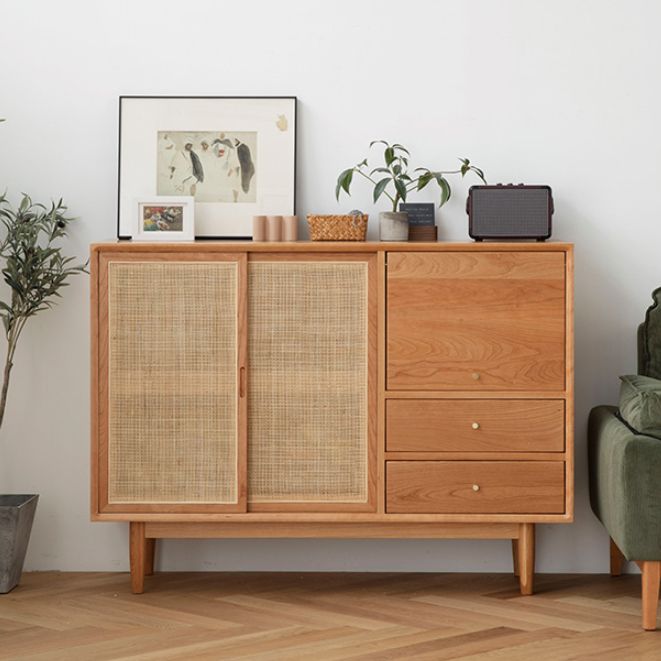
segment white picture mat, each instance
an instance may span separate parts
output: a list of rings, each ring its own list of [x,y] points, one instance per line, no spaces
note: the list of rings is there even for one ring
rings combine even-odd
[[[157,184],[157,147],[158,131],[258,131],[257,164],[257,199],[255,203],[195,203],[195,227],[197,236],[250,237],[252,233],[251,220],[254,215],[292,215],[296,212],[294,203],[296,99],[292,97],[282,98],[198,98],[122,97],[121,102],[119,204],[119,219],[118,232],[120,236],[132,236],[135,199],[155,196]],[[287,122],[287,131],[280,130],[276,125],[279,115],[285,115]]]

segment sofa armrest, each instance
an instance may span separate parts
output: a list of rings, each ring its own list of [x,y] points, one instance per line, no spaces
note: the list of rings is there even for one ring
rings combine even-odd
[[[661,440],[635,433],[617,416],[615,407],[599,406],[591,411],[588,424],[588,451],[590,478],[590,500],[593,511],[605,526],[610,535],[627,559],[642,560],[661,560]]]

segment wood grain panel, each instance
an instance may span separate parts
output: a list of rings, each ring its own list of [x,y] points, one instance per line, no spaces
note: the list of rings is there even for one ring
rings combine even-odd
[[[563,452],[505,452],[501,451],[491,452],[452,452],[409,451],[405,452],[384,452],[385,461],[430,461],[434,460],[443,461],[457,460],[476,461],[567,461],[567,453]]]
[[[575,481],[574,474],[575,454],[574,431],[575,426],[574,375],[575,371],[574,354],[574,257],[573,246],[569,246],[566,255],[566,347],[567,351],[566,368],[566,420],[565,424],[567,457],[566,466],[566,496],[567,500],[565,512],[573,519],[574,511],[575,489],[574,485]]]
[[[386,468],[386,508],[389,513],[557,513],[564,511],[564,463],[523,461],[511,462],[473,462],[389,461]]]
[[[455,252],[459,250],[467,252],[475,252],[512,251],[534,253],[545,252],[564,252],[570,249],[572,244],[552,241],[541,243],[503,242],[494,243],[462,242],[407,242],[353,241],[335,242],[325,241],[268,242],[238,241],[205,241],[203,243],[205,253],[230,253],[234,252],[294,254],[298,253],[387,252],[399,251],[412,252]],[[92,244],[91,251],[101,251],[109,253],[124,252],[136,252],[157,254],[168,253],[175,255],[199,252],[202,242],[158,243],[116,241],[118,242]]]
[[[564,448],[564,400],[456,400],[426,399],[422,400],[388,400],[386,409],[387,423],[386,447],[388,451],[471,452],[562,452]]]
[[[92,250],[90,254],[90,385],[91,394],[90,399],[91,410],[90,425],[91,450],[90,455],[90,486],[91,490],[90,507],[92,518],[99,510],[99,426],[100,408],[99,357],[100,349],[99,336],[100,316],[99,293],[99,252]]]
[[[516,539],[520,530],[520,523],[433,523],[399,522],[394,525],[375,522],[352,523],[348,522],[321,523],[301,522],[295,524],[278,522],[271,523],[239,522],[231,521],[219,523],[190,523],[186,522],[166,523],[153,522],[145,524],[146,535],[156,538],[174,539],[223,538],[290,538],[383,539]]]
[[[377,422],[378,426],[376,459],[377,467],[377,506],[376,511],[380,514],[385,513],[385,461],[386,429],[386,366],[385,362],[386,350],[386,252],[379,252],[377,256],[377,303],[378,307],[377,320]]]
[[[565,257],[563,253],[491,252],[462,252],[392,253],[388,255],[387,384],[389,390],[563,390],[565,382]]]
[[[543,574],[536,577],[540,588],[534,600],[516,594],[514,578],[508,574],[301,572],[190,572],[162,572],[146,581],[148,594],[139,598],[128,593],[126,573],[116,573],[24,572],[21,587],[0,601],[0,658],[15,661],[63,661],[230,660],[409,661],[487,660],[512,661],[558,661],[570,659],[588,661],[659,661],[659,635],[640,633],[640,576],[630,575],[614,580],[602,574]],[[506,543],[490,545],[497,551]]]

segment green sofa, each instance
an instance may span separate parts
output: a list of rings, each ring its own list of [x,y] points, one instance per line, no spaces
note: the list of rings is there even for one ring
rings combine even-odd
[[[640,433],[631,424],[630,407],[625,411],[612,406],[598,406],[591,410],[588,426],[588,446],[591,507],[610,535],[611,553],[611,574],[616,576],[621,574],[624,559],[636,561],[642,572],[642,612],[643,629],[656,630],[659,587],[661,576],[661,432],[644,426],[646,433]],[[645,321],[638,329],[638,374],[660,380],[656,388],[659,394],[642,392],[643,397],[654,397],[652,411],[657,411],[661,396],[661,287],[653,293],[654,304],[648,309]],[[649,379],[639,379],[645,382],[648,388],[654,388],[654,382]],[[646,406],[638,404],[638,412]]]

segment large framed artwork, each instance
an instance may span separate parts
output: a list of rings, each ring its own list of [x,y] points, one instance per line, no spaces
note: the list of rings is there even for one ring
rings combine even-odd
[[[192,196],[195,201],[195,236],[201,239],[251,239],[251,218],[256,215],[295,215],[296,143],[296,97],[181,97],[121,96],[120,101],[118,219],[118,238],[127,239],[133,236],[136,200],[161,196]]]

